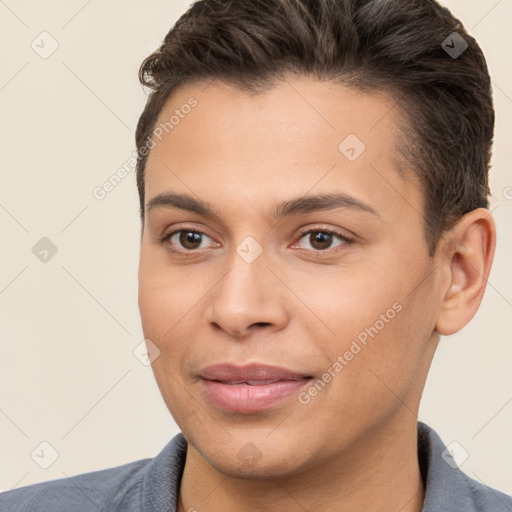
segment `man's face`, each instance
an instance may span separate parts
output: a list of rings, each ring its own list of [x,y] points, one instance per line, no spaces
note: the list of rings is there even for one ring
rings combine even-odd
[[[365,94],[330,83],[291,78],[256,96],[219,83],[186,85],[175,91],[162,112],[156,126],[181,113],[150,153],[146,169],[146,209],[139,270],[139,303],[144,334],[160,351],[152,368],[166,404],[191,446],[219,470],[227,474],[266,478],[273,475],[295,474],[352,450],[370,449],[383,433],[417,424],[415,415],[437,339],[435,329],[439,296],[439,277],[423,236],[423,196],[408,170],[405,179],[397,173],[398,148],[404,138],[398,130],[398,106],[385,94]],[[351,198],[338,207],[324,210],[296,208],[279,217],[272,216],[283,202],[329,194],[341,194]],[[148,205],[157,195],[182,194],[209,205],[215,216],[170,206],[164,198],[149,209]],[[278,367],[292,373],[244,373],[244,366],[257,364]],[[210,372],[206,369],[217,364],[233,365],[232,372]],[[198,103],[192,109],[182,108],[192,96]]]

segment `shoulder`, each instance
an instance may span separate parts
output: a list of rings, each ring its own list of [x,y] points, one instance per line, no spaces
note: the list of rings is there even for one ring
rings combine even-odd
[[[159,512],[163,510],[175,510],[179,486],[184,467],[188,443],[182,434],[178,432],[156,457],[140,460],[119,466],[41,483],[30,485],[9,491],[0,494],[0,512],[99,512],[108,510],[110,512]]]
[[[467,512],[512,512],[512,497],[504,493],[486,485],[470,477],[460,469],[454,458],[452,444],[446,446],[438,435],[433,429],[422,422],[418,422],[418,453],[420,465],[426,486],[423,512],[458,512],[462,511]]]
[[[145,470],[152,459],[146,459],[115,467],[36,484],[30,485],[9,491],[0,494],[0,510],[12,512],[37,512],[41,511],[64,512],[106,510],[106,505],[111,506],[122,501],[137,502],[141,491],[143,477]],[[138,509],[124,508],[127,512]]]
[[[506,494],[496,489],[486,485],[462,473],[463,480],[465,481],[467,503],[472,505],[477,512],[512,512],[512,496]]]

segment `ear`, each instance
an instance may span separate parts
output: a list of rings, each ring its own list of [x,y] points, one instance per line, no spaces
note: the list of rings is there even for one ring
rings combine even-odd
[[[484,294],[494,255],[496,242],[496,231],[493,217],[487,209],[479,208],[466,214],[445,236],[439,254],[439,265],[443,266],[442,271],[445,277],[440,288],[441,299],[436,328],[437,332],[442,335],[452,335],[467,325],[477,312]]]

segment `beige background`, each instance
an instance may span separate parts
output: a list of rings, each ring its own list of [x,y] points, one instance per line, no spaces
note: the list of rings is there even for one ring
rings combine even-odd
[[[137,309],[138,201],[133,171],[101,202],[91,194],[131,157],[134,147],[134,130],[146,98],[137,80],[138,65],[160,42],[189,2],[154,0],[150,2],[111,0],[22,1],[0,0],[1,67],[0,76],[1,138],[2,142],[0,204],[1,253],[0,276],[0,489],[5,490],[45,480],[101,469],[156,455],[178,430],[163,402],[151,372],[132,353],[143,338]],[[459,16],[484,49],[493,77],[497,115],[497,132],[492,175],[492,208],[498,231],[498,246],[488,288],[478,316],[459,334],[442,339],[428,380],[419,418],[435,428],[447,444],[455,440],[470,454],[460,467],[472,477],[512,494],[512,298],[511,245],[512,207],[511,192],[512,78],[510,67],[512,0],[447,0],[443,3]],[[48,237],[59,251],[44,264],[31,251],[41,237]],[[51,36],[38,36],[46,30],[60,46],[45,60],[31,48],[32,40],[40,52],[51,49]],[[48,442],[59,456],[47,470],[37,465],[51,462],[52,448],[39,443]]]

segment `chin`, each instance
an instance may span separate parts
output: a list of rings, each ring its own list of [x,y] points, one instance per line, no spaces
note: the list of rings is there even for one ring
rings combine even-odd
[[[245,432],[241,431],[220,441],[221,449],[211,449],[216,444],[209,441],[204,441],[198,445],[194,443],[194,447],[205,460],[220,473],[228,477],[244,479],[267,480],[295,475],[302,472],[307,464],[307,458],[303,443],[297,443],[296,448],[291,441],[276,436],[273,440],[267,438],[269,430],[265,429],[258,435],[249,435]]]
[[[274,454],[269,461],[268,457],[263,457],[255,463],[247,462],[241,462],[237,457],[233,458],[225,458],[223,454],[217,454],[212,457],[205,458],[209,463],[213,467],[220,473],[228,477],[241,479],[266,481],[291,476],[301,472],[299,466],[287,464],[283,459],[283,454]]]

